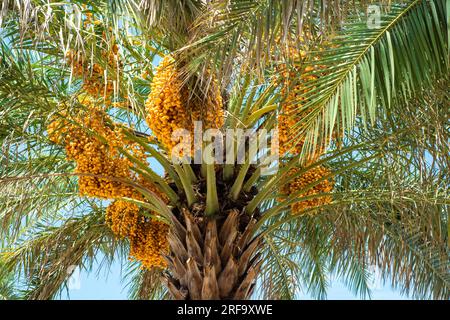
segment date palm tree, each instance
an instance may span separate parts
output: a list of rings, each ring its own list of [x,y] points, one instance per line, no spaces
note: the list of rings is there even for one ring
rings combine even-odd
[[[63,2],[5,0],[0,7],[0,221],[2,274],[12,275],[28,299],[54,299],[65,287],[74,265],[90,271],[99,258],[106,269],[116,260],[126,266],[131,299],[220,299],[296,299],[300,290],[325,299],[330,274],[341,278],[355,294],[371,297],[370,283],[376,268],[383,279],[413,298],[448,299],[450,291],[449,258],[450,230],[448,218],[450,169],[449,46],[448,22],[450,9],[445,0],[383,1],[375,4],[364,1],[353,1],[193,0],[170,1],[152,0],[71,0]],[[219,136],[229,131],[250,133],[249,140],[227,139],[224,148],[228,161],[215,149],[218,162],[176,162],[171,155],[181,145],[187,157],[199,153],[198,146],[172,139],[177,128],[193,133],[195,122]],[[268,132],[267,144],[255,154],[250,151],[259,133]],[[205,155],[210,155],[207,142],[199,142]]]

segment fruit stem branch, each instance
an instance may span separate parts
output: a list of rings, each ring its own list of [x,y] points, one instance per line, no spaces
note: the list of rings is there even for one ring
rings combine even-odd
[[[190,180],[180,165],[174,165],[175,170],[177,173],[181,181],[186,197],[188,204],[189,207],[197,201],[196,197]]]
[[[207,164],[206,166],[207,184],[207,191],[206,208],[205,213],[207,216],[211,216],[218,212],[219,210],[219,205],[216,184],[215,169],[214,164]]]
[[[241,191],[243,183],[247,173],[250,166],[250,160],[248,160],[241,168],[239,171],[238,175],[230,191],[231,198],[234,200],[237,200]]]

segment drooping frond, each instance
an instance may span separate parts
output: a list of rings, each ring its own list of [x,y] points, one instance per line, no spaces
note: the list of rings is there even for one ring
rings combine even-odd
[[[144,269],[140,268],[138,264],[134,263],[135,264],[130,265],[129,269],[125,278],[128,279],[127,283],[128,291],[128,295],[130,299],[139,300],[154,300],[163,299],[167,298],[167,290],[163,287],[162,278],[162,274],[161,270],[155,269]]]
[[[364,297],[370,297],[370,282],[374,278],[373,270],[379,270],[381,278],[407,295],[418,298],[448,299],[450,288],[448,264],[450,257],[448,249],[448,210],[450,202],[448,180],[448,162],[445,155],[449,153],[448,140],[450,136],[450,129],[447,104],[448,100],[447,83],[438,81],[431,91],[419,95],[404,105],[398,106],[386,120],[377,120],[369,130],[364,129],[363,121],[357,119],[355,128],[343,142],[340,156],[333,158],[332,153],[340,151],[330,151],[328,157],[323,158],[336,175],[336,184],[332,203],[321,208],[311,208],[302,215],[292,215],[287,204],[274,204],[267,200],[266,218],[272,217],[262,229],[279,244],[279,255],[269,254],[268,267],[262,276],[263,282],[260,290],[269,296],[283,295],[284,290],[290,283],[281,277],[281,270],[276,268],[276,256],[294,261],[285,272],[297,278],[309,269],[312,275],[315,270],[326,269],[326,274],[333,273],[345,282],[352,291]],[[305,278],[301,283],[305,286],[304,291],[308,291],[308,284],[317,285],[320,281]],[[361,145],[351,151],[352,144],[372,141],[373,145]],[[305,198],[293,196],[290,200],[301,202]],[[380,155],[371,157],[377,149]],[[305,253],[315,258],[305,259]],[[348,165],[360,162],[356,167]],[[360,161],[365,158],[371,159],[367,161]],[[319,292],[310,289],[310,293]]]
[[[342,23],[349,16],[366,11],[369,4],[365,1],[355,1],[350,5],[341,1],[283,1],[263,0],[259,1],[211,1],[206,9],[200,14],[192,28],[192,36],[189,43],[183,48],[189,56],[194,56],[191,64],[194,68],[205,64],[215,65],[219,68],[220,78],[227,81],[236,69],[238,65],[244,70],[258,69],[260,75],[266,67],[279,61],[283,56],[275,53],[279,48],[284,47],[293,39],[303,38],[305,34],[316,36],[342,27]],[[388,3],[382,0],[381,4]]]
[[[3,255],[8,270],[14,270],[18,280],[29,279],[25,283],[28,287],[25,294],[30,299],[45,299],[54,298],[60,291],[65,282],[69,278],[76,267],[89,270],[100,252],[109,257],[111,261],[120,244],[116,240],[104,222],[103,212],[99,210],[81,216],[72,218],[65,221],[59,226],[40,223],[29,229],[29,232],[22,235],[22,239],[12,246]]]
[[[3,260],[0,260],[0,300],[9,300],[18,299],[19,297],[16,286],[15,285],[14,278],[14,274],[9,270],[5,268]]]
[[[327,145],[332,137],[348,132],[355,123],[356,117],[361,116],[364,126],[392,112],[393,106],[403,105],[419,93],[431,87],[434,82],[443,77],[448,77],[449,59],[445,1],[423,1],[417,0],[393,5],[386,14],[381,14],[377,23],[359,18],[345,24],[340,32],[328,41],[318,45],[309,54],[315,59],[307,59],[304,63],[304,76],[315,76],[301,86],[307,90],[298,93],[298,101],[291,101],[297,105],[298,114],[307,114],[292,129],[297,139],[301,136],[306,137],[304,152],[311,152],[314,146],[322,144]],[[313,68],[320,63],[320,71]]]

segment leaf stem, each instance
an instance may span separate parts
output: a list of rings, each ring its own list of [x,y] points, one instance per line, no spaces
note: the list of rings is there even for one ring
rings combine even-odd
[[[207,216],[211,216],[218,212],[219,210],[219,205],[216,185],[215,168],[214,164],[207,164],[206,166],[207,184],[207,195],[205,215]]]

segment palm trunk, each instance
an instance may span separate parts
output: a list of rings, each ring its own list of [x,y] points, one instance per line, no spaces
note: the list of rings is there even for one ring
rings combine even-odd
[[[254,237],[253,229],[257,219],[248,215],[237,209],[232,209],[221,215],[210,217],[202,215],[196,216],[186,210],[173,219],[174,225],[168,236],[170,253],[166,258],[168,265],[168,270],[165,274],[166,285],[173,298],[178,300],[243,299],[248,299],[253,291],[257,275],[261,266],[262,262],[258,254],[262,239],[258,236]]]

